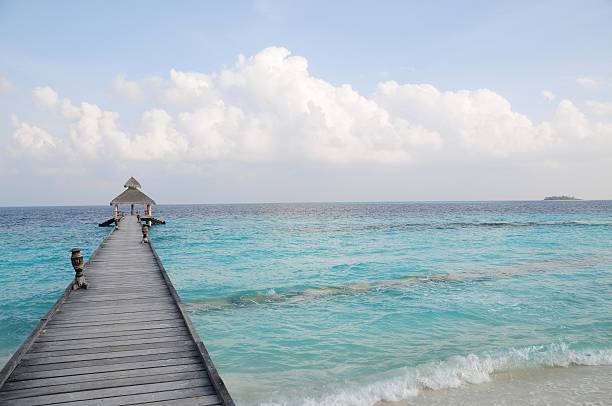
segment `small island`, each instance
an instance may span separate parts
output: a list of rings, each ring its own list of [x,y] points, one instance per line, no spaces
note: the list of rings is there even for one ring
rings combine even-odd
[[[543,199],[545,200],[582,200],[582,199],[574,197],[575,196],[560,195],[562,196],[548,196]]]

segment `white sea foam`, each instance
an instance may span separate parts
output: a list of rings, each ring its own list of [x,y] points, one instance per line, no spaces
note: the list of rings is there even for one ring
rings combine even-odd
[[[496,354],[456,356],[440,361],[423,364],[413,368],[403,368],[392,372],[393,377],[369,383],[350,384],[327,395],[318,398],[280,399],[264,404],[269,406],[286,405],[351,405],[358,406],[373,405],[380,401],[399,401],[416,396],[424,390],[435,390],[453,388],[466,384],[478,384],[490,381],[493,373],[530,368],[555,367],[612,365],[612,349],[572,351],[564,342],[542,346],[536,346],[507,350]]]

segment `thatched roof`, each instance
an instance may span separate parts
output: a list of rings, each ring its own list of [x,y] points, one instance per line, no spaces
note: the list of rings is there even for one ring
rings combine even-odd
[[[124,186],[124,187],[129,188],[141,188],[141,184],[133,177],[130,177],[126,182]]]
[[[110,205],[131,204],[140,204],[144,205],[148,204],[155,205],[155,201],[139,190],[135,188],[129,188],[116,197],[111,201]]]
[[[113,199],[110,204],[111,205],[129,204],[156,205],[155,201],[139,190],[137,189],[142,187],[139,182],[133,177],[129,177],[131,178],[126,181],[124,187],[128,188],[125,191]]]

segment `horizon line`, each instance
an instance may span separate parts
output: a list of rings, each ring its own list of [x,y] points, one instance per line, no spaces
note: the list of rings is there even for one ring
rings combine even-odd
[[[566,200],[547,200],[543,199],[496,199],[484,200],[480,199],[470,200],[371,200],[355,201],[351,200],[327,201],[287,201],[253,202],[231,202],[191,203],[167,203],[157,204],[154,206],[170,206],[207,205],[267,205],[290,204],[368,204],[375,203],[382,204],[387,203],[391,204],[406,203],[470,203],[503,202],[570,202],[593,201],[611,201],[612,199],[589,199],[581,198]],[[60,207],[110,207],[113,205],[101,204],[51,204],[47,205],[0,205],[0,208],[37,208]]]

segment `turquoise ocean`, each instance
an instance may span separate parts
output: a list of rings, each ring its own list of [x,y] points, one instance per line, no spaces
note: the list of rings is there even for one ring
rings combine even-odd
[[[541,374],[564,367],[578,371],[584,366],[605,369],[612,365],[612,201],[545,201],[537,202],[449,202],[202,205],[157,205],[156,214],[167,221],[166,225],[152,227],[151,236],[157,250],[226,384],[239,405],[272,404],[337,404],[370,405],[380,401],[410,401],[424,393],[484,384],[502,374]],[[73,276],[68,250],[78,245],[89,256],[109,230],[96,225],[111,215],[111,207],[82,207],[0,208],[0,363],[7,360],[59,296]]]

